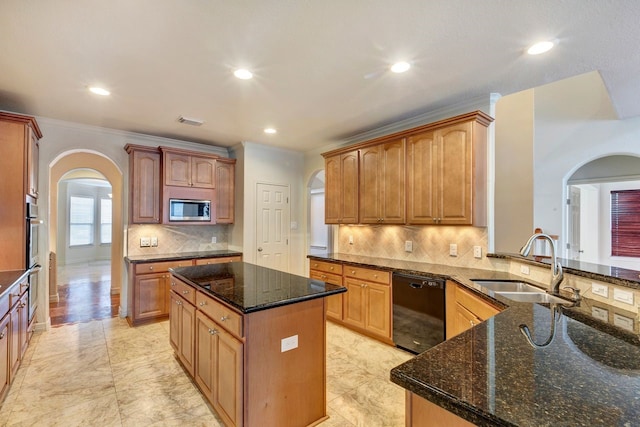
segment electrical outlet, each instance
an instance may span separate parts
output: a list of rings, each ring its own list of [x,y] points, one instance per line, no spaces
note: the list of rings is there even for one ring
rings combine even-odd
[[[155,236],[154,236],[150,238],[150,241],[151,247],[157,247],[158,245],[158,238]]]
[[[408,252],[412,252],[413,246],[412,241],[405,241],[405,251]]]
[[[628,291],[616,288],[614,288],[613,293],[613,298],[614,300],[628,304],[633,305],[634,301],[634,296],[632,291]]]
[[[217,243],[217,238],[218,237],[215,236],[211,237],[211,243]]]
[[[140,240],[140,247],[150,247],[151,245],[151,239],[148,237],[141,237]]]
[[[523,265],[522,266],[521,264],[520,269],[521,274],[529,275],[530,274],[530,270],[529,266]]]
[[[608,322],[608,311],[609,310],[593,306],[595,307],[592,307],[592,316],[597,319],[606,322]]]
[[[617,313],[614,313],[613,320],[614,325],[623,329],[633,332],[634,330],[634,320],[631,318],[621,315]],[[614,293],[615,295],[615,291],[614,289]]]
[[[473,254],[475,258],[482,258],[482,247],[480,246],[474,246],[473,249]]]
[[[354,240],[352,235],[351,234],[348,238],[348,241],[350,245],[353,245],[354,244]]]
[[[281,352],[284,352],[292,350],[298,347],[298,335],[293,336],[281,339]]]
[[[605,285],[600,284],[592,282],[591,286],[591,290],[594,295],[598,295],[604,297],[604,298],[608,298],[608,287]]]
[[[449,251],[449,255],[454,257],[457,256],[457,244],[450,244]]]

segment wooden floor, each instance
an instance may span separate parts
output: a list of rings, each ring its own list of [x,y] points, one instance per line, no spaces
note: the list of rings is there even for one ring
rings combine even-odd
[[[120,302],[120,294],[111,295],[110,290],[111,276],[110,278],[111,269],[109,261],[96,263],[66,266],[58,266],[58,284],[59,302],[50,302],[50,311],[51,325],[54,326],[112,318],[118,316],[118,309]]]

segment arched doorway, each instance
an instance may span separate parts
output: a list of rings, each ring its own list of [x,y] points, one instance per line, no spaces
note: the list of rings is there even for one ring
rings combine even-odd
[[[60,154],[49,166],[49,205],[50,209],[49,218],[50,223],[48,240],[49,252],[55,252],[58,242],[58,234],[57,230],[58,216],[59,183],[69,172],[77,170],[91,170],[96,171],[108,181],[111,186],[112,209],[111,214],[111,239],[110,294],[120,294],[121,286],[123,279],[123,211],[123,174],[113,161],[100,153],[87,150],[78,150]],[[56,282],[50,278],[48,292],[49,300],[56,300],[57,296]],[[49,305],[44,303],[45,310],[45,318],[50,320]]]

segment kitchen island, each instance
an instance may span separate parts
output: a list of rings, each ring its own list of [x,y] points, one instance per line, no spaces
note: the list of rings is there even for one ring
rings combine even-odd
[[[326,373],[325,364],[326,348],[325,297],[347,291],[343,287],[242,262],[175,268],[171,269],[170,342],[183,366],[227,426],[252,426],[273,425],[312,426],[326,420]]]

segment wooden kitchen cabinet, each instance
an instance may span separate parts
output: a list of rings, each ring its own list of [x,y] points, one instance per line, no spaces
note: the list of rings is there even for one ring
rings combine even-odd
[[[468,290],[452,281],[447,281],[446,286],[446,338],[449,339],[465,331],[499,313],[500,309],[492,305],[487,301],[476,295],[470,290]]]
[[[231,224],[234,222],[235,202],[235,159],[229,159],[217,158],[215,165],[216,205],[216,223],[221,224]]]
[[[344,296],[343,311],[343,319],[344,323],[353,327],[384,342],[392,344],[391,323],[391,295],[390,272],[356,267],[344,266],[344,286],[348,289]]]
[[[191,304],[188,300],[179,295],[175,291],[170,291],[170,343],[181,362],[189,374],[193,377],[195,365],[195,329],[196,325],[195,318],[196,313],[195,306]],[[172,280],[178,280],[173,277]]]
[[[215,188],[216,164],[216,160],[217,156],[207,156],[203,154],[174,149],[170,149],[166,147],[160,147],[163,154],[164,176],[164,184],[170,186],[201,188],[211,189]]]
[[[11,368],[10,361],[10,344],[11,340],[10,335],[10,315],[6,314],[0,321],[0,403],[3,400],[8,390],[11,381],[10,368]]]
[[[463,122],[412,134],[407,139],[407,203],[408,209],[407,224],[469,225],[486,226],[486,125],[470,119]]]
[[[194,265],[205,265],[225,263],[234,262],[238,262],[242,261],[242,256],[232,256],[228,257],[222,257],[210,258],[194,259]]]
[[[161,159],[160,152],[155,148],[128,144],[125,149],[129,155],[129,180],[130,202],[130,223],[135,224],[156,223],[160,223],[161,219],[161,192],[160,188],[161,178]]]
[[[333,156],[325,157],[325,223],[330,224],[354,224],[358,222],[358,175],[359,165],[358,161],[359,157],[357,149],[354,151],[340,154]]]
[[[10,334],[11,338],[10,351],[10,376],[13,377],[19,367],[27,347],[28,341],[28,296],[26,290],[14,305],[10,313]]]
[[[405,224],[405,138],[399,138],[392,141],[360,149],[359,158],[359,224]]]
[[[438,427],[442,426],[453,427],[473,427],[473,424],[435,404],[413,393],[406,391],[406,402],[405,427]]]
[[[35,126],[26,126],[27,136],[27,193],[37,200],[39,193],[38,181],[39,177],[38,169],[39,161],[39,138],[41,138],[36,131]]]
[[[341,264],[335,263],[311,260],[309,277],[318,280],[340,286],[343,286],[343,279],[342,275],[343,271],[343,267]],[[343,321],[343,294],[337,294],[325,298],[326,302],[326,314],[329,319],[339,321]]]

